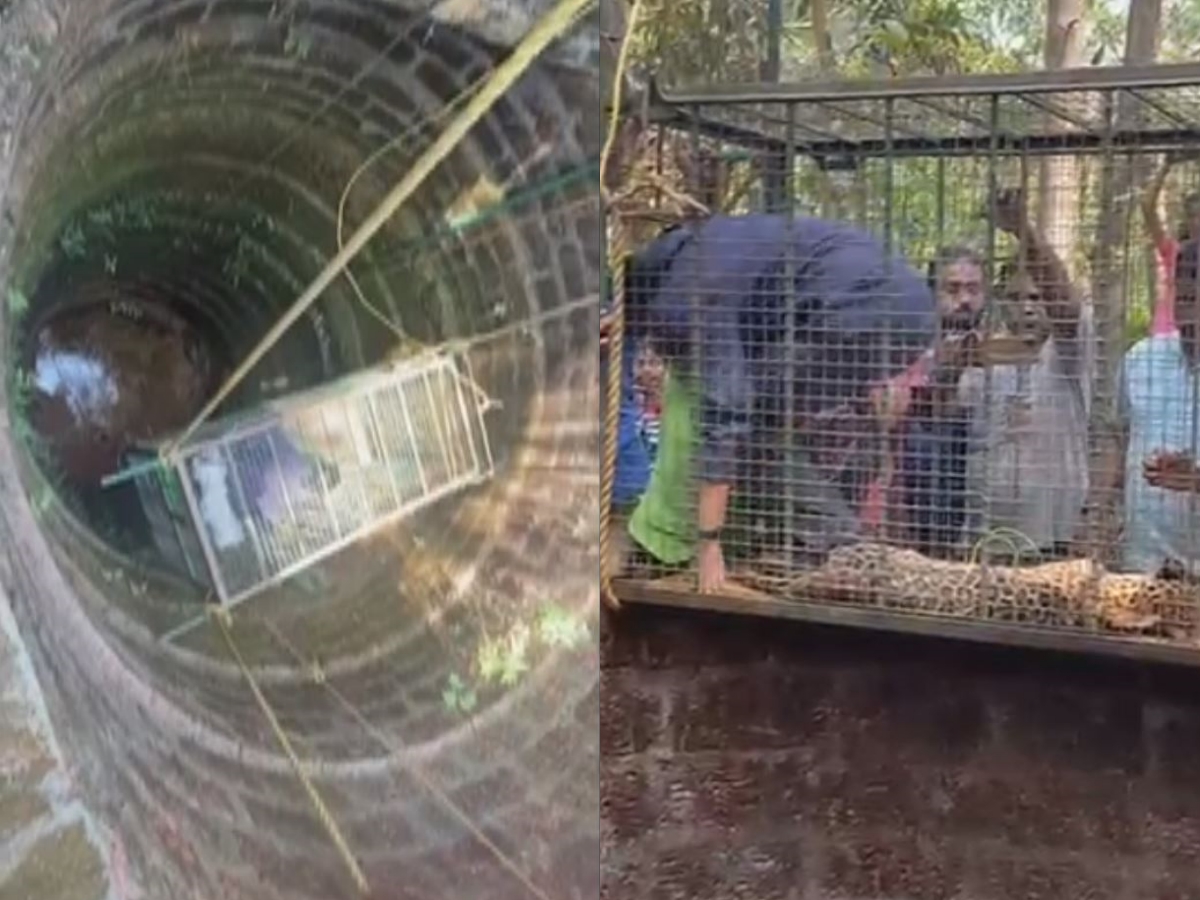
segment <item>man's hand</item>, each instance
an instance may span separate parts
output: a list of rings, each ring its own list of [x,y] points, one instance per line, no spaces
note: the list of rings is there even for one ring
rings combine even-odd
[[[1024,191],[1018,188],[1000,190],[995,196],[994,201],[995,223],[997,228],[1008,233],[1015,235],[1025,230],[1027,222],[1027,212]]]
[[[974,365],[981,343],[981,338],[977,329],[965,332],[945,335],[935,348],[935,364],[937,368],[944,369],[959,373]]]
[[[1158,452],[1149,457],[1143,464],[1145,481],[1152,486],[1167,490],[1189,493],[1200,493],[1200,470],[1191,456],[1181,452]]]
[[[610,342],[611,335],[616,323],[617,314],[614,310],[610,312],[602,312],[600,318],[600,340],[602,348],[607,348]]]
[[[699,590],[701,594],[712,593],[721,589],[726,577],[725,566],[722,549],[719,541],[702,541],[699,545],[697,555]]]

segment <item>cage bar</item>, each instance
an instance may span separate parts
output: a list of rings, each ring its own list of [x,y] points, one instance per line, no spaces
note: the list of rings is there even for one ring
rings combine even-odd
[[[490,401],[466,373],[465,363],[454,354],[440,351],[345,378],[319,388],[276,400],[254,412],[205,425],[182,450],[176,463],[158,470],[148,467],[134,477],[161,557],[174,569],[212,588],[221,603],[232,606],[299,573],[368,534],[450,496],[485,482],[494,473],[484,414]],[[422,426],[413,426],[414,409],[422,410]],[[145,448],[140,455],[147,458],[158,448]]]
[[[695,191],[700,157],[728,166],[717,187],[750,170],[749,189],[713,198],[714,216],[661,239],[633,259],[626,291],[630,353],[623,401],[636,408],[660,471],[682,469],[675,494],[650,481],[651,500],[627,500],[614,527],[625,529],[633,547],[616,587],[622,599],[1200,663],[1200,380],[1193,374],[1163,383],[1162,352],[1185,345],[1177,330],[1148,334],[1152,310],[1192,299],[1192,283],[1180,281],[1176,298],[1160,292],[1148,255],[1155,251],[1184,277],[1183,258],[1154,247],[1141,211],[1151,172],[1170,164],[1164,190],[1169,229],[1184,226],[1174,212],[1200,178],[1200,133],[1200,64],[871,82],[733,85],[652,94],[659,177]],[[715,592],[698,592],[699,514],[702,487],[718,483],[733,487],[720,541],[728,578]],[[1156,446],[1197,462],[1197,491],[1176,497],[1142,476]],[[1177,549],[1149,562],[1135,552],[1133,509],[1176,526]],[[881,325],[923,283],[931,325]],[[734,468],[713,466],[724,434],[738,432]],[[664,147],[691,151],[691,171],[675,171]],[[1187,249],[1200,239],[1200,216],[1171,246]],[[836,260],[843,244],[867,256]],[[1156,366],[1133,364],[1155,353]]]

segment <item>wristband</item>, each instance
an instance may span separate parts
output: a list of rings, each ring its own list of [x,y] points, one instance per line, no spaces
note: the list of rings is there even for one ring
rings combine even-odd
[[[698,540],[701,542],[719,542],[721,531],[720,527],[714,529],[701,529],[698,533]]]

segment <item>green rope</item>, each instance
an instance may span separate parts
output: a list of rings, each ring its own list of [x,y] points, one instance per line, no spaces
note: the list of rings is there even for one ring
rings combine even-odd
[[[506,194],[502,199],[482,209],[454,219],[442,228],[438,229],[427,239],[411,245],[407,249],[409,253],[421,252],[449,238],[460,238],[499,217],[524,207],[548,195],[586,181],[595,181],[598,186],[599,170],[599,161],[591,161],[566,171],[559,175]]]

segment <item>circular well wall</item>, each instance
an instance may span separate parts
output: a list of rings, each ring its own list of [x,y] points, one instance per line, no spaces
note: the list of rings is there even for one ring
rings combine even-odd
[[[7,186],[0,263],[8,369],[0,473],[5,582],[51,704],[51,714],[90,800],[147,897],[354,897],[353,885],[217,630],[206,624],[170,645],[157,637],[197,613],[196,592],[117,549],[61,485],[53,490],[26,446],[28,411],[13,384],[43,326],[73,316],[154,313],[179,321],[212,361],[214,380],[245,353],[336,250],[336,214],[343,187],[367,157],[395,135],[413,128],[413,150],[388,155],[358,180],[346,206],[347,232],[366,215],[432,133],[427,121],[503,53],[468,34],[387,2],[100,2],[38,3],[42,33],[10,28],[5,40],[28,51]],[[243,605],[235,618],[234,639],[328,802],[377,897],[532,896],[495,848],[548,897],[594,897],[598,894],[595,622],[598,398],[594,306],[578,302],[598,292],[599,223],[593,187],[566,188],[463,236],[440,236],[446,215],[482,177],[495,186],[537,184],[578,168],[598,152],[597,81],[576,50],[593,42],[590,20],[481,124],[352,268],[368,300],[419,341],[478,334],[532,317],[540,321],[473,348],[476,380],[504,406],[488,420],[498,468],[495,481],[332,558],[317,579],[298,579]],[[302,389],[382,359],[396,343],[341,279],[256,370],[232,404],[251,407],[266,392]]]

